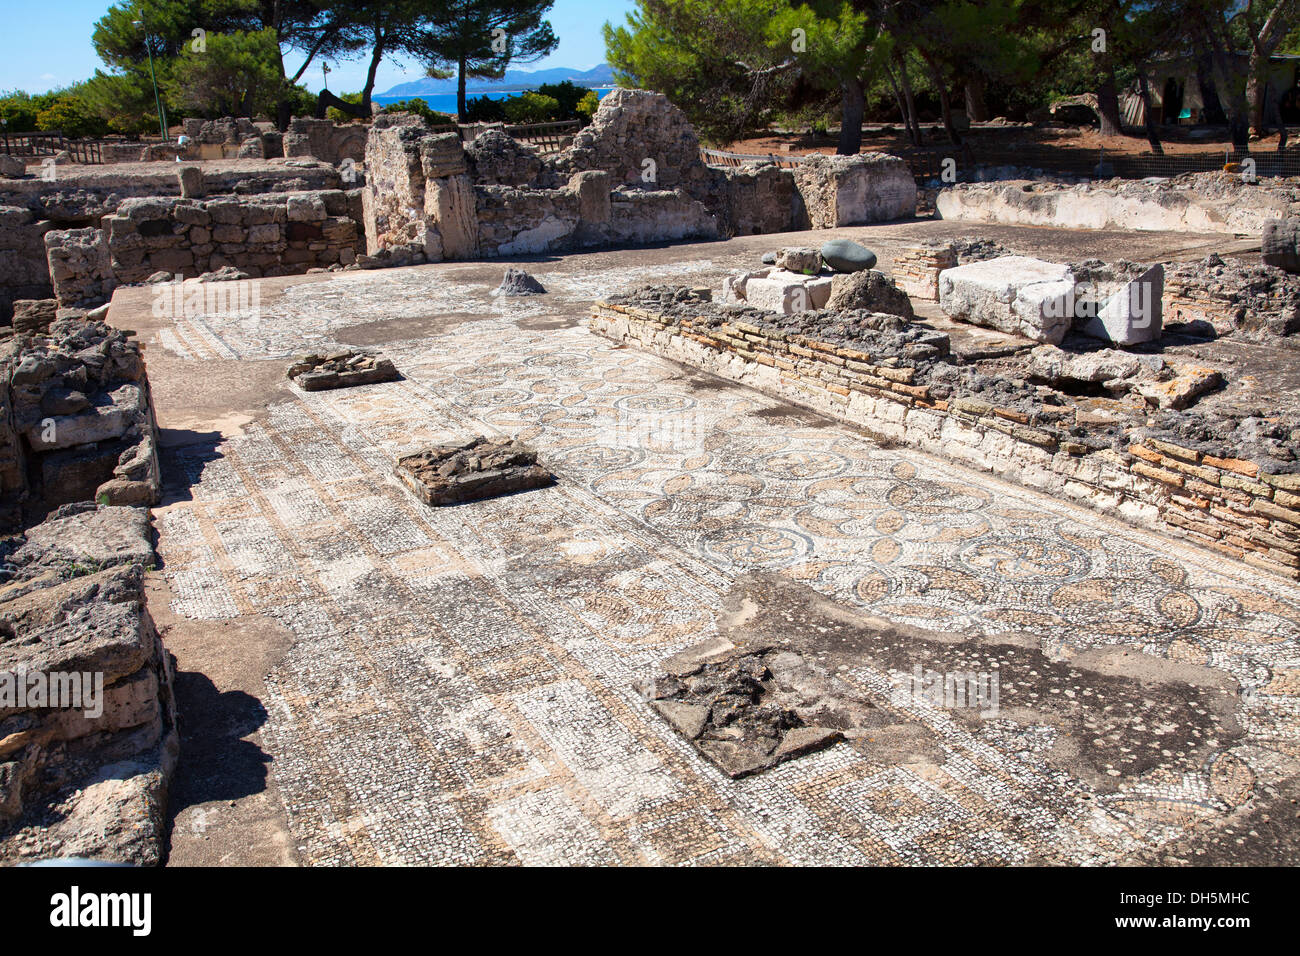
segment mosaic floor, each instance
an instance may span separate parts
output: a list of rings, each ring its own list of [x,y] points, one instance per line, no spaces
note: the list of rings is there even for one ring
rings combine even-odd
[[[288,627],[298,640],[271,679],[264,736],[302,860],[316,864],[473,863],[1104,863],[1121,861],[1225,814],[1295,770],[1300,751],[1300,588],[918,453],[881,447],[854,431],[572,328],[523,329],[519,317],[582,312],[576,301],[643,276],[555,277],[548,298],[494,306],[489,287],[423,271],[349,274],[263,303],[261,317],[202,316],[203,340],[246,360],[286,355],[360,322],[460,307],[479,316],[436,337],[384,345],[405,381],[294,396],[213,453],[180,449],[167,464],[194,484],[188,495],[156,510],[161,552],[179,613],[200,621],[264,613]],[[942,740],[943,759],[923,766],[882,764],[842,743],[740,781],[727,778],[671,730],[632,689],[663,659],[714,635],[716,610],[740,574],[773,571],[848,606],[934,631],[1032,634],[1046,651],[1115,645],[1224,670],[1242,685],[1241,736],[1194,771],[1129,776],[1118,790],[1098,789],[1042,761],[1053,730],[995,718],[976,730],[919,703],[908,714]],[[528,440],[560,480],[557,487],[449,509],[424,508],[390,476],[393,460],[431,442],[474,431]],[[862,666],[837,675],[892,708],[890,676]],[[176,355],[203,355],[184,319],[159,337]]]

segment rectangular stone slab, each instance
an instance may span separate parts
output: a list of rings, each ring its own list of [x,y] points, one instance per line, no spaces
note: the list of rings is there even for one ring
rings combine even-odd
[[[1038,342],[1059,344],[1070,329],[1074,318],[1073,299],[1074,281],[1068,266],[1022,256],[1006,256],[947,269],[939,274],[939,303],[942,310],[954,318],[1001,331],[1021,335]]]

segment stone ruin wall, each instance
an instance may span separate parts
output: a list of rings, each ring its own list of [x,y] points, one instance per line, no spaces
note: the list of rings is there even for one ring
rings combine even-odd
[[[0,709],[0,866],[53,858],[80,857],[145,866],[161,865],[165,851],[167,794],[179,751],[172,664],[147,607],[144,572],[155,564],[148,513],[143,507],[65,506],[41,524],[0,543],[5,575],[0,592],[0,611],[14,640],[0,640],[0,674],[99,675],[98,701],[94,709],[47,706],[31,698]]]
[[[955,184],[939,190],[934,204],[941,219],[1078,229],[1109,229],[1261,235],[1266,221],[1300,214],[1300,180],[1261,178],[1253,183],[1244,182],[1239,174],[1211,172],[1186,174],[1158,182],[1118,180],[1077,184],[1046,183],[1027,180]]]
[[[1020,407],[1002,407],[973,394],[937,398],[912,368],[890,355],[881,356],[813,337],[776,330],[741,319],[709,303],[699,304],[699,320],[666,315],[660,310],[617,301],[596,303],[589,324],[594,331],[826,414],[892,440],[1152,528],[1187,539],[1273,573],[1300,580],[1300,473],[1278,470],[1276,462],[1235,457],[1229,449],[1185,440],[1159,431],[1134,430],[1122,451],[1109,440],[1090,442],[1076,432],[1090,427],[1071,406],[1044,406],[1030,413]]]
[[[84,261],[96,244],[85,232],[56,239],[51,246],[60,250],[51,262],[47,233],[80,230],[101,231],[106,217],[113,217],[124,202],[139,198],[167,199],[181,196],[182,188],[175,162],[128,176],[117,175],[111,167],[97,167],[88,174],[48,182],[35,177],[0,180],[0,327],[12,319],[15,302],[55,298],[54,275],[57,271],[76,293],[76,298],[59,301],[65,309],[79,308],[91,300],[85,291],[104,281],[93,262]],[[337,168],[312,160],[292,160],[281,164],[250,169],[232,168],[201,171],[200,191],[210,196],[261,197],[263,202],[284,202],[276,198],[290,192],[338,190],[344,184]],[[359,192],[348,207],[359,216]]]
[[[853,157],[812,157],[793,171],[765,163],[731,169],[704,165],[695,133],[683,114],[662,95],[638,90],[616,90],[603,99],[590,127],[576,133],[572,145],[554,156],[543,156],[496,130],[486,130],[466,147],[455,133],[435,134],[418,124],[373,126],[366,150],[365,226],[368,255],[403,262],[523,254],[821,228],[914,216],[917,190],[905,162],[879,153]]]
[[[161,493],[156,421],[140,343],[103,322],[56,321],[48,333],[13,335],[0,350],[0,511],[0,534],[28,525],[49,510],[63,504],[92,500],[114,505],[153,505]]]

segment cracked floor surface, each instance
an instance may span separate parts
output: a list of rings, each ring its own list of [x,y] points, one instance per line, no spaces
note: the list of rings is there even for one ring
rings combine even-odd
[[[1261,805],[1290,820],[1273,842],[1293,841],[1300,663],[1300,587],[920,453],[881,446],[851,428],[596,337],[578,324],[592,298],[632,281],[716,285],[721,272],[782,240],[563,258],[529,266],[552,292],[504,302],[489,295],[504,264],[457,264],[262,283],[260,308],[148,321],[148,290],[119,291],[112,321],[143,330],[165,439],[169,497],[155,512],[169,611],[196,636],[240,621],[267,620],[290,638],[257,691],[267,714],[259,733],[296,861],[309,864],[496,863],[1112,863],[1138,859],[1227,860],[1294,852],[1251,842]],[[836,679],[905,730],[901,748],[846,741],[740,780],[729,779],[669,727],[632,687],[669,657],[731,630],[738,589],[756,573],[806,589],[807,598],[774,591],[779,608],[828,606],[789,618],[802,635],[834,632],[825,615],[848,614],[878,639],[825,655]],[[555,487],[453,508],[425,508],[391,476],[396,457],[471,432],[529,441],[560,480]],[[403,381],[305,394],[280,381],[287,354],[357,340],[382,348]],[[1002,714],[979,721],[897,695],[896,676],[912,661],[930,667],[997,669],[1004,689]],[[221,818],[211,803],[178,813],[172,854]],[[872,617],[916,629],[916,640],[870,631]],[[1071,719],[1060,719],[1052,694],[1090,699]],[[1188,237],[1143,236],[1133,242],[1193,245]],[[1164,690],[1212,685],[1218,697]],[[949,653],[938,634],[963,638]]]

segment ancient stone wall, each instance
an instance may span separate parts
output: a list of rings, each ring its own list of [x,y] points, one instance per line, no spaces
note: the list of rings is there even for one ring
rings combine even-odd
[[[336,165],[346,160],[361,162],[364,158],[369,127],[361,123],[336,124],[332,120],[297,117],[291,120],[287,131],[283,134],[281,148],[285,157],[311,157]]]
[[[1267,220],[1294,215],[1300,210],[1300,193],[1296,179],[1261,179],[1254,183],[1243,182],[1239,175],[1224,173],[1194,173],[1158,182],[1118,180],[1079,184],[1042,183],[1025,180],[956,184],[940,190],[935,201],[939,218],[1065,228],[1155,230],[1261,235]]]
[[[6,577],[0,591],[0,613],[7,624],[0,636],[0,865],[71,856],[148,866],[161,864],[165,850],[167,791],[179,751],[171,663],[147,607],[142,575],[155,561],[147,510],[133,507],[99,507],[92,505],[66,506],[18,538],[0,542]]]
[[[207,199],[141,198],[126,201],[104,222],[112,273],[118,283],[138,283],[159,272],[192,277],[231,266],[254,277],[304,273],[310,268],[353,263],[360,245],[358,194],[329,190],[254,197],[222,197]],[[62,304],[68,282],[83,282],[83,275],[65,281],[55,276],[56,292]]]
[[[977,394],[948,393],[943,399],[923,378],[924,362],[908,362],[892,352],[878,356],[840,341],[829,341],[760,324],[752,309],[742,316],[707,302],[671,310],[638,304],[633,296],[595,304],[590,324],[594,331],[739,382],[865,428],[881,437],[906,444],[1195,542],[1276,573],[1300,580],[1300,468],[1295,461],[1237,458],[1230,442],[1217,445],[1194,442],[1156,430],[1138,428],[1117,441],[1110,435],[1088,436],[1089,427],[1074,407],[1063,405],[1028,407],[1022,401],[999,404]]]
[[[161,489],[155,417],[141,347],[124,333],[99,322],[64,321],[54,323],[47,335],[16,335],[6,340],[0,353],[0,475],[0,530],[11,530],[29,523],[33,517],[61,504],[93,500],[109,504],[131,505],[156,503]]]
[[[47,298],[53,294],[45,256],[44,235],[51,227],[50,223],[38,220],[34,212],[24,207],[0,205],[0,325],[8,324],[12,317],[14,300]]]

